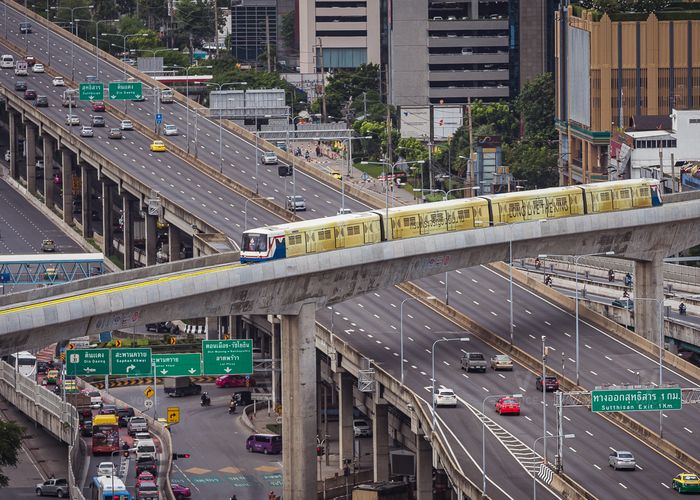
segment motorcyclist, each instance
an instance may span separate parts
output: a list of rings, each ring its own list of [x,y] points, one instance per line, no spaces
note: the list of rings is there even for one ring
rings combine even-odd
[[[207,392],[203,392],[201,395],[201,404],[202,406],[206,406],[210,405],[210,399]]]
[[[229,404],[229,414],[235,413],[237,405],[237,403],[233,396]]]
[[[684,315],[686,314],[687,310],[686,306],[682,301],[679,305],[678,310],[679,308],[679,314]]]
[[[615,278],[615,274],[613,269],[609,269],[608,274],[608,278],[609,282],[613,282]]]
[[[308,150],[306,150],[304,154],[305,159],[308,160],[310,159],[310,154]]]
[[[535,261],[535,265],[536,269],[540,269],[541,265],[541,262],[539,258],[536,258]]]
[[[623,298],[629,298],[629,293],[627,289],[626,288],[623,292]]]
[[[632,275],[629,273],[627,273],[624,280],[626,286],[631,286],[632,282]]]

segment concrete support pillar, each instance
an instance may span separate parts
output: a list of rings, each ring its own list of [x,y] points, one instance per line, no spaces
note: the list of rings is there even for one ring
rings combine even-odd
[[[181,238],[181,233],[179,229],[171,223],[168,228],[168,249],[169,261],[172,262],[180,260]]]
[[[388,405],[382,400],[374,402],[373,437],[373,457],[374,481],[389,481],[389,443],[388,420]]]
[[[156,226],[158,218],[159,217],[147,214],[144,216],[145,232],[146,266],[156,265],[157,241],[157,230]]]
[[[73,155],[68,149],[61,149],[61,166],[63,189],[62,207],[63,211],[63,221],[69,224],[73,224]],[[53,163],[53,141],[49,138],[44,137],[44,144],[45,173],[53,171],[53,167],[49,168],[49,164]],[[45,182],[44,188],[45,192],[46,205],[53,206],[53,185],[50,180]],[[51,205],[49,205],[49,197],[50,195]],[[50,159],[50,163],[47,163],[47,159]]]
[[[281,403],[282,372],[281,369],[281,336],[280,338],[281,325],[275,317],[271,325],[272,334],[271,345],[272,369],[271,380],[272,378],[272,390],[273,406],[276,406]],[[239,338],[239,335],[243,332],[236,332],[238,335],[234,338]]]
[[[28,192],[33,195],[36,195],[36,128],[30,123],[25,124],[26,150],[26,165],[27,177],[26,179]]]
[[[432,487],[433,487],[432,470],[433,466],[432,461],[432,449],[430,445],[423,434],[416,434],[416,484],[417,500],[432,500],[433,496]]]
[[[282,351],[284,358],[282,363],[283,449],[283,466],[284,476],[283,499],[303,499],[316,498],[316,466],[317,458],[315,453],[316,439],[316,383],[315,314],[316,304],[309,302],[302,305],[297,315],[283,315],[282,320]]]
[[[124,250],[123,255],[124,265],[124,269],[132,269],[134,266],[134,251],[133,228],[133,215],[134,203],[129,194],[124,192],[123,197],[123,240]]]
[[[8,112],[9,143],[10,157],[9,168],[11,177],[16,180],[18,179],[18,156],[19,154],[17,136],[17,127],[19,120],[19,115],[11,111]]]
[[[228,319],[228,327],[227,332],[229,335],[231,339],[237,339],[238,337],[238,316],[229,316]]]
[[[106,258],[113,254],[113,233],[112,192],[113,188],[109,181],[103,180],[101,185],[102,187],[102,222],[103,252]]]
[[[93,234],[92,229],[92,207],[90,177],[90,167],[84,164],[80,164],[81,174],[81,199],[82,211],[81,215],[82,233],[83,238],[91,238]]]
[[[206,317],[206,323],[205,327],[206,329],[206,340],[219,340],[218,321],[218,317],[214,316],[212,317]]]
[[[635,326],[635,332],[655,344],[659,344],[659,335],[661,335],[664,296],[663,287],[663,257],[654,257],[651,261],[635,261],[634,298],[639,300],[635,300],[634,308]],[[654,301],[640,299],[658,299],[658,303]]]
[[[339,466],[342,470],[346,460],[352,460],[353,456],[353,445],[354,441],[353,424],[353,394],[354,380],[352,376],[344,371],[339,374],[339,462]]]

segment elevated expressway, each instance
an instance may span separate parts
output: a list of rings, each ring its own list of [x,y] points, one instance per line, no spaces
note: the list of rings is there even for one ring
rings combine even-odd
[[[418,238],[329,253],[246,266],[233,263],[118,284],[120,274],[18,295],[20,302],[1,310],[0,347],[41,342],[96,332],[119,325],[125,327],[169,318],[242,314],[282,314],[283,400],[285,429],[294,428],[295,432],[285,434],[285,458],[302,454],[311,460],[314,452],[315,419],[312,368],[315,364],[313,329],[314,311],[318,306],[335,304],[366,292],[444,272],[473,266],[506,257],[511,237],[516,258],[544,251],[552,253],[593,252],[612,249],[619,255],[641,258],[650,253],[675,251],[695,244],[700,200],[670,202],[658,208],[487,228],[453,234]],[[284,472],[297,477],[284,480],[293,491],[311,491],[313,478],[310,472],[290,472],[287,466]],[[651,295],[653,291],[648,285],[641,293]]]
[[[191,154],[177,176],[188,176],[181,183],[176,182],[179,178],[172,175],[173,167],[168,154],[169,167],[154,159],[153,155],[144,153],[150,138],[146,137],[137,142],[117,145],[105,153],[112,165],[125,167],[116,170],[118,182],[114,182],[105,174],[109,189],[122,189],[118,186],[134,186],[133,192],[122,190],[133,196],[130,203],[140,202],[139,208],[145,207],[144,201],[149,195],[154,184],[160,195],[165,219],[182,232],[193,234],[192,225],[206,232],[223,231],[236,241],[243,226],[243,212],[248,210],[248,223],[260,224],[277,222],[269,213],[263,210],[255,211],[254,202],[248,204],[247,210],[242,199],[236,195],[237,191],[223,188],[221,184],[232,186],[225,176],[230,176],[246,186],[249,194],[255,184],[250,166],[255,153],[251,144],[230,134],[225,129],[223,145],[227,160],[223,165],[224,176],[218,176],[218,158],[211,152],[218,150],[218,124],[199,118],[200,159],[194,162]],[[24,18],[17,15],[11,5],[8,11],[8,25],[9,37],[17,47],[31,47],[41,62],[49,63],[42,57],[44,44],[49,43],[52,48],[50,64],[52,69],[57,69],[65,75],[70,75],[70,35],[60,30],[52,32],[51,39],[47,41],[43,27],[37,22],[35,26],[35,36],[25,37],[17,34],[17,23]],[[295,180],[299,192],[305,195],[311,212],[304,216],[311,217],[334,213],[341,195],[336,188],[320,183],[302,174],[297,176]],[[479,294],[487,287],[502,292],[502,280],[477,271],[464,271],[459,274],[450,273],[450,285],[466,290],[475,281],[489,284],[480,286]],[[261,175],[267,175],[266,180],[260,179],[261,195],[266,196],[277,195],[275,202],[281,202],[286,189],[291,189],[271,171],[262,168]],[[136,121],[142,132],[147,133],[153,123],[153,116],[149,109],[150,103],[126,103],[129,118]],[[84,48],[84,41],[75,48],[76,75],[94,74],[94,55]],[[113,60],[100,60],[100,80],[121,80],[124,68]],[[181,100],[171,107],[163,106],[167,123],[169,115],[182,130],[186,113]],[[389,289],[381,293],[384,303],[399,303],[405,297],[398,291]],[[88,141],[73,144],[66,140],[66,144],[73,146],[74,150],[83,149],[89,161],[91,152],[89,148],[97,148],[96,141]],[[85,164],[90,166],[86,170],[88,176],[94,176],[93,168],[98,172],[110,163],[97,159]],[[539,245],[533,245],[527,252],[515,250],[514,255],[536,255],[541,252]],[[382,306],[367,304],[365,311],[375,310],[374,316],[381,316],[384,312]],[[507,251],[501,248],[502,252],[489,255],[489,260],[507,257]],[[137,180],[126,182],[121,177],[126,173],[141,176]],[[428,284],[432,290],[441,289],[437,279],[431,278]],[[456,297],[453,303],[461,308],[472,306],[470,301],[461,302]],[[365,341],[362,350],[372,351],[373,341]],[[214,315],[225,309],[220,307],[206,308]],[[362,204],[356,203],[350,207],[356,211],[364,208]],[[569,248],[575,252],[582,252],[579,246],[574,245]],[[507,331],[507,323],[504,329],[502,324],[493,331]],[[439,318],[432,315],[428,323],[438,322]],[[170,239],[171,243],[177,239],[177,232],[173,232]],[[529,349],[529,339],[525,336],[523,345]],[[23,109],[25,116],[31,116],[31,109]],[[276,208],[265,206],[277,214],[282,215]],[[484,320],[493,320],[492,315],[486,313]],[[111,319],[129,320],[126,315]],[[104,192],[104,186],[98,185],[97,192]],[[138,76],[131,68],[125,68],[129,73]],[[75,164],[78,156],[68,157]],[[196,162],[201,171],[191,168]],[[452,267],[444,267],[435,272],[442,272]],[[177,149],[177,142],[173,142],[173,152]],[[499,469],[491,467],[494,476]],[[171,250],[170,259],[177,258]],[[530,491],[521,485],[520,491]],[[187,156],[178,154],[178,160]],[[148,172],[145,166],[154,167]],[[179,145],[185,138],[178,138]],[[129,161],[137,167],[131,168]],[[516,290],[516,296],[520,295],[520,290]],[[189,137],[190,147],[194,144]],[[410,378],[414,377],[414,373],[409,373]],[[165,319],[173,319],[176,314]],[[233,201],[227,205],[224,201]],[[130,262],[126,258],[127,268]],[[499,308],[505,307],[505,301]],[[146,172],[139,172],[139,167]],[[532,351],[537,352],[537,345]],[[599,367],[596,372],[602,373]],[[16,114],[14,120],[18,122]]]

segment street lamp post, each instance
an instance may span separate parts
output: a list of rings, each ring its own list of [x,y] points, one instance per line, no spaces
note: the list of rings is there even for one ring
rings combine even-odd
[[[139,37],[143,37],[148,35],[144,33],[127,34],[125,35],[117,33],[103,33],[104,36],[110,36],[121,37],[123,41],[122,50],[122,54],[127,54],[126,46],[127,48],[127,42],[128,38]],[[126,79],[126,63],[123,59],[127,56],[123,55],[122,57],[123,73],[124,78]]]
[[[220,173],[223,173],[223,168],[222,145],[222,113],[220,109],[219,114],[219,161]],[[219,84],[215,83],[207,83],[207,86],[217,87],[220,93],[223,87],[227,86],[240,85],[247,85],[247,82],[228,82]],[[210,105],[211,108],[211,102]]]
[[[464,342],[469,341],[469,337],[461,337],[457,338],[444,338],[435,340],[432,346],[431,352],[432,364],[432,427],[434,432],[436,425],[436,415],[435,396],[436,392],[435,365],[435,353],[436,345],[441,342],[457,341]]]
[[[276,198],[272,197],[254,197],[256,198],[252,198],[246,199],[246,200],[244,204],[244,231],[247,230],[247,206],[250,201],[255,200],[273,200]]]
[[[533,469],[533,500],[536,500],[536,487],[537,473]],[[571,439],[575,438],[575,434],[558,434],[552,438],[558,439],[562,438],[567,439]],[[540,437],[536,438],[533,444],[533,452],[536,448],[537,442],[543,439],[544,435]],[[546,457],[545,459],[545,465],[546,463]]]
[[[189,136],[189,71],[193,68],[211,69],[213,67],[211,65],[205,66],[199,66],[195,64],[187,67],[184,67],[176,65],[169,67],[176,68],[182,70],[184,69],[186,73],[186,129],[187,153],[190,154],[190,144],[191,142]],[[195,147],[196,149],[196,142]]]
[[[547,446],[546,423],[546,359],[548,351],[546,344],[546,336],[542,335],[541,337],[542,349],[542,369],[541,382],[542,396],[543,418],[543,434],[541,438],[543,439],[543,456],[545,464],[547,463]]]
[[[99,24],[105,22],[118,22],[120,19],[108,19],[106,20],[99,20],[95,21],[95,38],[96,42],[95,44],[96,48],[95,52],[96,56],[96,75],[98,82],[99,80]],[[47,30],[47,34],[48,32],[51,30]]]
[[[50,9],[57,10],[71,10],[71,31],[75,36],[74,19],[74,14],[75,10],[82,9],[93,9],[95,5],[89,5],[87,6],[67,7],[55,6]],[[71,39],[71,80],[74,80],[74,51],[75,41]],[[7,22],[7,17],[4,21]]]
[[[402,386],[404,383],[404,348],[403,325],[403,307],[405,302],[412,300],[422,300],[417,297],[409,297],[401,301],[400,307],[400,381]],[[424,299],[427,300],[433,300],[436,298],[433,296],[429,296]]]
[[[490,395],[485,397],[482,402],[482,498],[486,498],[487,477],[486,472],[486,460],[485,427],[485,405],[487,400],[492,399],[499,399],[503,397],[522,398],[522,394],[502,394],[500,395]]]
[[[258,178],[259,162],[259,150],[258,141],[259,137],[258,126],[258,116],[256,108],[255,117],[255,179],[256,183],[255,192],[257,195],[259,192],[259,182]],[[272,115],[264,115],[265,118],[270,118]],[[286,186],[286,179],[285,184]]]
[[[578,263],[580,259],[584,257],[599,256],[605,255],[610,256],[614,255],[615,251],[609,251],[605,252],[601,252],[577,255],[573,256],[575,271],[575,360],[576,367],[575,369],[576,385],[579,385],[580,372],[579,365],[579,298],[578,275]],[[554,256],[557,257],[568,257],[564,255],[541,254],[537,258],[545,258]]]

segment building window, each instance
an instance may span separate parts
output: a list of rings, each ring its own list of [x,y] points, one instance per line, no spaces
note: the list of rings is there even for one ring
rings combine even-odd
[[[356,68],[363,64],[367,63],[367,48],[323,48],[323,66],[327,69],[335,69]],[[319,47],[316,50],[316,68],[320,69],[321,56]]]

